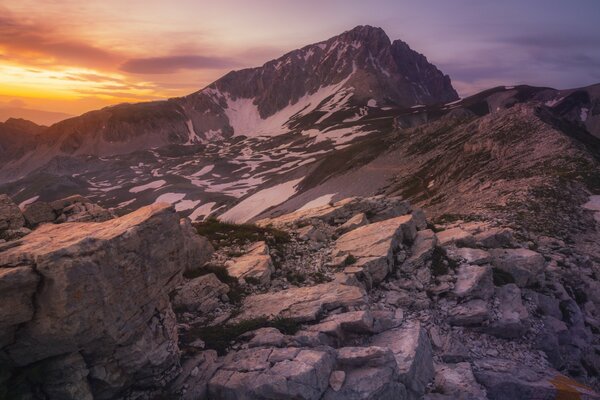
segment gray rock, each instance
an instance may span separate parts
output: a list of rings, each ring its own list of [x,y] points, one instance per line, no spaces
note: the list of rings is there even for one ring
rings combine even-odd
[[[300,240],[306,241],[319,242],[317,243],[323,242],[327,240],[327,236],[324,232],[313,225],[308,225],[298,229],[298,236]]]
[[[282,347],[285,342],[285,336],[278,329],[270,327],[265,327],[252,332],[253,337],[248,344],[249,347]]]
[[[489,318],[489,310],[486,301],[478,299],[476,300],[472,300],[458,305],[452,308],[449,313],[448,321],[451,325],[466,326],[480,325]]]
[[[334,392],[338,392],[341,388],[343,385],[345,381],[345,372],[341,370],[336,370],[331,373],[329,380],[329,383],[331,388]]]
[[[0,333],[0,348],[12,341],[14,332],[20,324],[29,321],[33,317],[34,311],[34,293],[36,292],[40,279],[31,267],[24,267],[4,268],[0,268]]]
[[[452,254],[460,260],[464,260],[469,264],[481,265],[489,263],[491,260],[491,256],[489,252],[484,250],[464,247],[465,248],[458,248],[452,251]]]
[[[9,230],[15,230],[23,227],[25,222],[24,218],[18,206],[14,203],[10,197],[4,194],[0,194],[0,231]]]
[[[347,232],[368,224],[369,224],[369,221],[364,213],[360,213],[355,215],[343,224],[337,229],[340,232]]]
[[[490,253],[492,257],[492,265],[496,268],[508,273],[513,277],[517,286],[522,287],[535,283],[539,274],[543,272],[545,264],[544,257],[540,254],[531,250],[519,248],[521,249],[491,249]]]
[[[370,342],[371,345],[388,348],[393,352],[398,368],[399,380],[405,385],[408,392],[408,399],[419,399],[425,393],[425,389],[434,377],[434,370],[431,345],[426,332],[421,326],[419,322],[412,321],[404,324],[399,328],[392,329],[381,333],[373,337]]]
[[[437,233],[438,243],[443,246],[448,246],[454,244],[458,247],[474,247],[475,243],[474,237],[468,232],[458,227],[445,230]]]
[[[242,256],[226,262],[225,266],[229,275],[239,280],[243,280],[249,283],[258,283],[262,285],[268,285],[271,279],[271,275],[275,269],[268,251],[267,245],[263,242],[259,242],[252,247],[248,253]]]
[[[179,359],[175,318],[170,306],[168,294],[181,280],[181,274],[195,249],[187,247],[178,217],[171,206],[155,204],[119,218],[100,223],[44,224],[13,247],[0,253],[0,269],[4,271],[16,265],[35,269],[41,280],[35,291],[36,309],[31,319],[20,323],[18,336],[14,342],[2,349],[14,365],[25,367],[40,360],[59,355],[80,352],[86,360],[93,396],[99,399],[111,398],[135,383],[137,388],[154,387],[176,372]],[[23,311],[18,319],[24,319],[27,313]],[[27,280],[30,286],[34,281],[33,277]]]
[[[426,229],[428,230],[421,230],[417,232],[414,242],[411,248],[411,254],[401,267],[401,271],[409,271],[420,266],[423,266],[425,262],[430,259],[437,244],[437,236],[432,230]]]
[[[193,311],[201,313],[209,313],[219,306],[219,299],[223,294],[227,294],[230,290],[228,286],[220,281],[213,273],[211,273],[191,280],[187,282],[180,288],[176,292],[173,298],[172,303],[176,310],[187,311]]]
[[[35,202],[25,207],[23,215],[29,227],[35,227],[40,224],[54,222],[56,216],[53,209],[49,203],[43,202]]]
[[[492,272],[492,268],[488,266],[461,265],[458,270],[458,274],[454,290],[454,294],[459,298],[482,299],[487,300],[493,295],[494,291]]]
[[[486,331],[496,336],[506,338],[514,338],[519,337],[528,329],[527,320],[529,314],[522,302],[521,295],[521,290],[514,284],[508,284],[495,289],[499,304],[499,316],[497,320],[491,322]]]
[[[435,365],[435,391],[449,395],[451,399],[464,400],[483,400],[487,399],[484,389],[476,381],[469,363],[465,362],[450,365],[444,364]]]
[[[511,229],[505,228],[491,228],[475,235],[475,240],[478,245],[487,248],[498,248],[507,247],[512,245],[513,237],[513,233]]]
[[[56,222],[103,222],[116,217],[113,213],[92,202],[88,199],[79,195],[75,195],[66,198],[54,201],[50,205],[57,216]]]

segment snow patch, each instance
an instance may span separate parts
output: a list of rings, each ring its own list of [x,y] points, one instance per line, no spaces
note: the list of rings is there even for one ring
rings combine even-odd
[[[129,190],[130,193],[137,193],[150,189],[156,189],[161,187],[166,184],[166,180],[158,180],[146,184],[144,185],[137,186],[130,189]]]
[[[202,168],[202,169],[191,175],[193,177],[198,177],[204,175],[213,170],[214,166],[215,165],[208,165]]]
[[[175,206],[175,210],[178,211],[182,211],[191,209],[197,206],[200,202],[200,200],[192,201],[194,200],[180,200]]]
[[[297,189],[296,187],[303,178],[299,178],[294,180],[279,184],[274,186],[257,192],[242,201],[232,208],[221,215],[220,220],[238,223],[243,223],[258,215],[265,210],[273,206],[280,204],[288,199],[296,193]]]
[[[198,207],[188,216],[192,221],[196,221],[198,220],[200,216],[208,217],[211,213],[213,208],[216,204],[215,202],[209,202]]]
[[[154,203],[165,202],[170,204],[174,204],[185,198],[186,194],[182,193],[164,193],[157,198]]]
[[[367,103],[368,106],[371,107],[377,107],[377,101],[374,99],[370,99]]]
[[[302,211],[326,205],[330,203],[332,199],[337,193],[333,193],[331,194],[327,194],[319,197],[310,201],[305,204],[300,208],[296,211]]]
[[[19,204],[19,208],[23,210],[26,206],[38,200],[39,199],[39,195],[30,198],[24,201]]]

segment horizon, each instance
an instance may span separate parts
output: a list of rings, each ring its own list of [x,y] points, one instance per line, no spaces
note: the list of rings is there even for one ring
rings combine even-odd
[[[28,109],[30,119],[39,123],[43,113],[49,118],[79,114],[115,104],[159,100],[187,95],[203,88],[230,71],[259,66],[292,50],[333,37],[358,25],[382,27],[392,42],[398,38],[426,57],[451,79],[460,96],[465,97],[495,86],[524,84],[562,89],[587,86],[600,82],[600,26],[595,22],[600,16],[600,9],[594,1],[579,1],[576,7],[560,1],[547,2],[535,1],[522,4],[512,1],[501,5],[464,0],[450,4],[434,0],[417,5],[380,0],[377,8],[354,2],[331,1],[321,4],[313,1],[301,4],[282,2],[274,5],[262,0],[251,6],[237,1],[219,5],[203,2],[182,1],[176,10],[159,1],[118,3],[114,1],[79,4],[71,0],[59,0],[40,8],[36,1],[8,1],[1,6],[0,29],[0,78],[0,118],[6,120],[4,111]],[[316,3],[322,12],[314,13]],[[226,19],[217,16],[230,14]]]

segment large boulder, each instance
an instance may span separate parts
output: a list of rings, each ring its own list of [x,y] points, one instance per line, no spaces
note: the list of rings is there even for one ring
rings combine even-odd
[[[66,198],[54,201],[50,205],[57,217],[56,222],[102,222],[116,217],[113,213],[94,203],[85,197],[79,195],[75,195]]]
[[[173,307],[179,311],[185,311],[205,313],[209,313],[218,307],[220,297],[228,293],[230,289],[227,285],[223,283],[217,278],[215,274],[211,273],[193,279],[185,283],[182,287],[178,289],[173,299]]]
[[[18,230],[24,227],[25,221],[20,209],[12,200],[10,197],[4,194],[0,194],[0,239],[5,239],[10,238],[9,232]]]
[[[520,287],[524,287],[536,283],[539,274],[543,272],[545,265],[544,257],[538,253],[528,249],[521,248],[517,249],[491,249],[490,252],[492,259],[492,265],[497,268],[509,274],[513,277],[516,284]]]
[[[246,254],[240,257],[235,258],[226,262],[225,266],[229,275],[241,281],[245,281],[248,283],[258,283],[264,285],[270,284],[271,275],[275,270],[268,248],[265,242],[258,242],[252,246]]]
[[[494,291],[492,269],[490,266],[476,266],[467,264],[459,266],[457,280],[454,289],[454,294],[459,298],[471,298],[488,299],[493,295]]]
[[[5,244],[0,250],[0,285],[12,284],[9,289],[0,291],[0,296],[13,292],[19,293],[19,308],[10,300],[0,302],[1,322],[11,330],[18,324],[18,333],[10,344],[2,343],[0,359],[6,359],[10,368],[27,369],[30,365],[59,356],[82,354],[85,368],[79,368],[83,380],[86,374],[95,399],[104,399],[122,395],[134,384],[138,389],[162,386],[176,372],[179,359],[175,318],[169,300],[169,293],[180,283],[182,272],[190,261],[190,256],[199,250],[185,236],[190,233],[182,229],[178,216],[171,206],[162,203],[145,207],[125,216],[100,223],[85,223],[45,224],[18,242]],[[36,312],[30,312],[32,303]]]
[[[28,226],[33,228],[43,223],[47,223],[54,222],[56,218],[56,215],[52,207],[49,203],[39,201],[31,204],[26,207],[23,212],[26,221]]]
[[[413,242],[417,234],[416,226],[411,214],[402,216],[363,226],[349,232],[337,239],[333,252],[336,262],[342,264],[347,262],[348,258],[353,259],[354,266],[358,266],[368,273],[373,283],[379,283],[391,272],[395,264],[394,256],[401,242]]]

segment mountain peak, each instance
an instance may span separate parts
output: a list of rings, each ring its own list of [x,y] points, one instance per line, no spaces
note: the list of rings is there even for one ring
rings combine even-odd
[[[389,46],[391,42],[389,38],[383,29],[379,27],[375,27],[368,25],[359,25],[352,29],[344,32],[336,37],[345,41],[352,42],[356,41],[361,42],[368,44],[374,44],[376,43]]]

